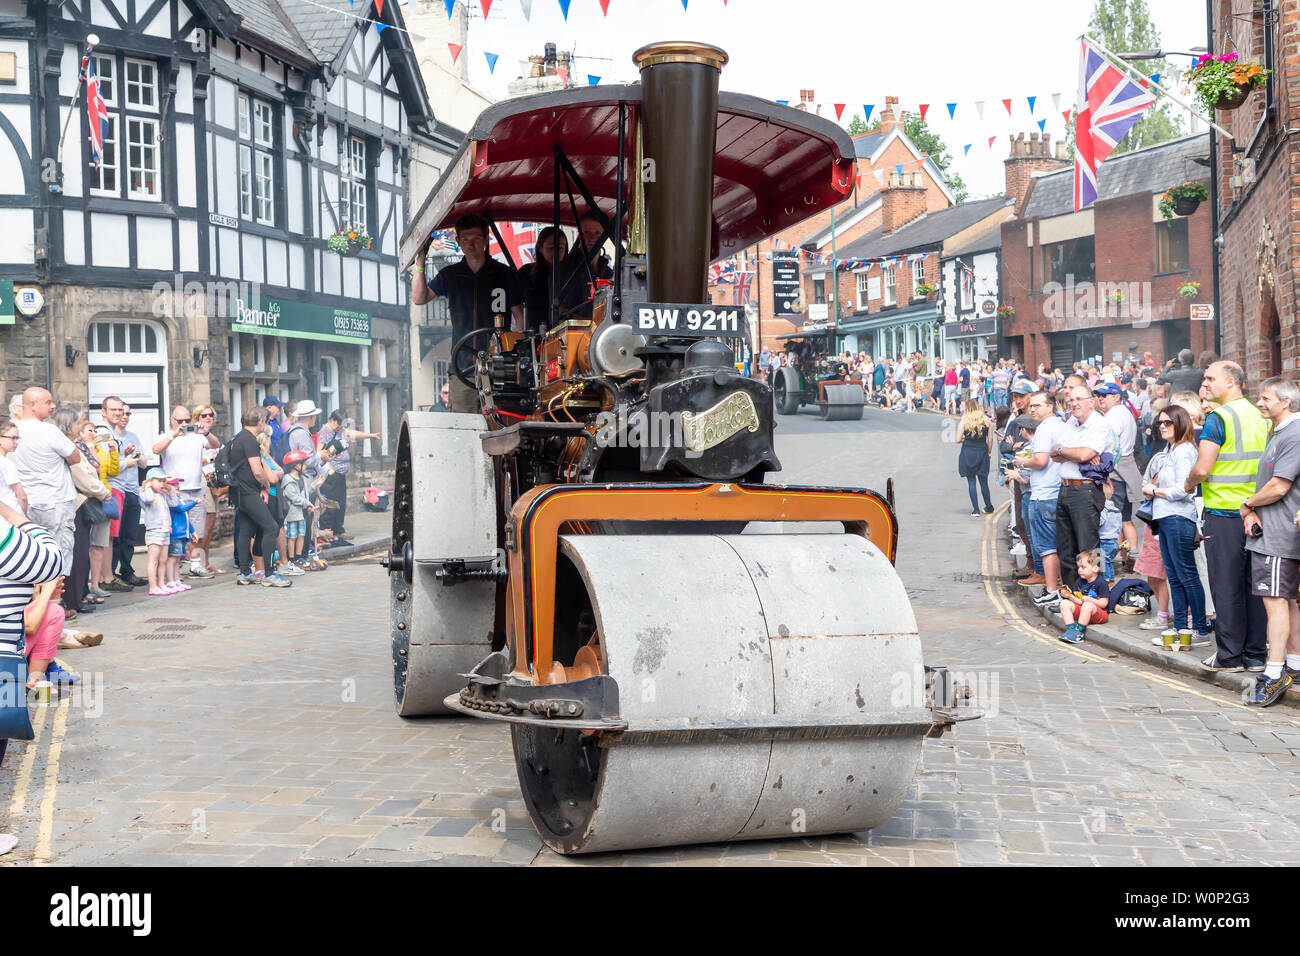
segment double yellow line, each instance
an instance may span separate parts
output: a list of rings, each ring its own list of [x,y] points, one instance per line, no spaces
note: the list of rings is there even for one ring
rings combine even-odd
[[[43,865],[50,859],[53,823],[61,749],[66,733],[68,714],[70,710],[70,699],[65,698],[37,706],[37,716],[34,722],[34,738],[27,745],[14,780],[14,793],[9,806],[9,818],[14,821],[24,812],[49,712],[54,712],[49,740],[44,778],[44,793],[39,806],[39,819],[36,849],[33,858],[34,865]]]
[[[994,513],[985,518],[981,552],[981,570],[987,595],[996,612],[1003,616],[1012,628],[1053,649],[1093,662],[1121,666],[1135,676],[1210,701],[1219,707],[1228,706],[1255,713],[1259,710],[1241,703],[1203,692],[1179,680],[1138,668],[1120,660],[1061,642],[1057,636],[1045,634],[1022,617],[1002,589],[1000,564],[997,552],[997,539],[996,528],[1010,506],[1009,501],[999,506]],[[1294,726],[1300,726],[1300,721],[1282,718]]]

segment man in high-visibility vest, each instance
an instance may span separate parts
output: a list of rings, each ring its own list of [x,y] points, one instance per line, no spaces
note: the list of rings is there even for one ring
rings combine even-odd
[[[1263,672],[1267,656],[1266,615],[1262,599],[1253,595],[1241,504],[1254,492],[1257,468],[1269,438],[1269,423],[1244,395],[1245,375],[1240,366],[1230,361],[1219,361],[1206,368],[1200,394],[1219,405],[1207,417],[1200,437],[1198,459],[1187,479],[1184,489],[1190,494],[1201,483],[1204,511],[1202,522],[1210,587],[1216,611],[1215,632],[1217,648],[1201,665],[1206,671]]]

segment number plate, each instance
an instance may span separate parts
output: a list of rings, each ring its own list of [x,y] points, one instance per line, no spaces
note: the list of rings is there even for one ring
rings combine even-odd
[[[743,310],[741,306],[669,303],[633,303],[630,311],[631,323],[636,331],[643,334],[684,337],[733,337],[744,335]]]

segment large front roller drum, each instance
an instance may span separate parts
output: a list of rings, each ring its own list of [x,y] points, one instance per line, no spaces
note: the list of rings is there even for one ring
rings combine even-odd
[[[562,538],[561,553],[577,572],[558,578],[574,582],[574,593],[557,598],[590,606],[609,674],[618,682],[621,715],[629,721],[629,734],[595,738],[528,725],[512,725],[517,768],[527,807],[544,841],[560,853],[580,853],[658,846],[862,831],[890,819],[904,798],[916,768],[929,713],[909,690],[924,672],[915,618],[897,573],[878,549],[857,535],[757,534],[717,536],[571,536]],[[861,723],[899,722],[905,729],[894,735],[847,737],[813,731],[798,739],[775,741],[760,729],[774,718],[810,725],[860,718]],[[691,739],[693,727],[729,722],[746,729],[731,739]]]
[[[860,420],[863,414],[864,404],[864,391],[860,386],[851,384],[825,385],[825,402],[821,407],[823,420],[831,421],[846,420]]]
[[[492,650],[497,585],[490,580],[471,580],[447,586],[436,578],[437,570],[453,559],[464,561],[469,568],[490,565],[495,555],[495,493],[490,460],[482,451],[479,435],[485,428],[482,415],[435,413],[406,413],[399,434],[394,500],[392,554],[400,556],[399,567],[390,571],[390,616],[396,710],[403,717],[451,713],[442,701],[465,683],[458,675],[469,671]]]

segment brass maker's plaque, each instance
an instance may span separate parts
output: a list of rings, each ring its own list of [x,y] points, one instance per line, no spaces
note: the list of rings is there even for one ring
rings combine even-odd
[[[683,412],[681,416],[685,446],[689,451],[702,452],[712,448],[744,429],[756,433],[761,425],[751,397],[747,392],[737,391],[728,396],[716,405],[700,413]]]

